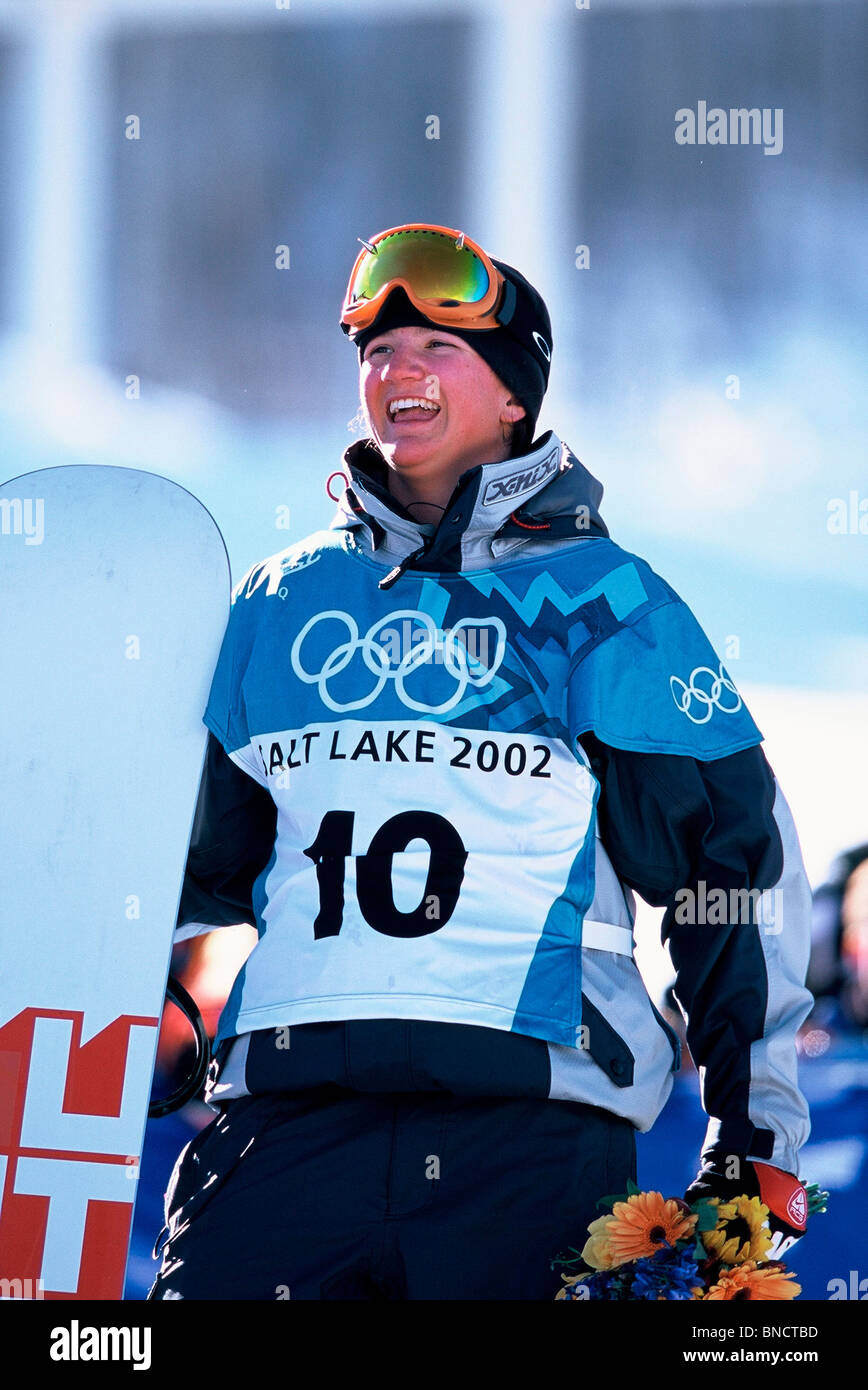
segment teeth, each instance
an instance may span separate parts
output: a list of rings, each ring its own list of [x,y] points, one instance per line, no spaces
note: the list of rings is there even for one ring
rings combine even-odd
[[[391,402],[389,406],[389,413],[391,418],[395,417],[399,410],[417,407],[421,407],[433,412],[439,409],[436,403],[426,398],[403,398],[398,400]]]

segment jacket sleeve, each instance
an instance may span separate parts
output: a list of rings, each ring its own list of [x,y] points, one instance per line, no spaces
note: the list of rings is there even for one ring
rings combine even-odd
[[[276,828],[276,806],[269,792],[234,762],[210,730],[187,858],[174,940],[180,941],[217,927],[242,923],[257,926],[252,902],[255,881],[269,863],[274,847]]]
[[[644,754],[609,746],[588,731],[580,737],[600,786],[599,819],[601,838],[619,877],[651,904],[666,908],[662,930],[677,975],[674,991],[686,1019],[687,1044],[699,1071],[703,1105],[709,1118],[702,1161],[736,1154],[767,1162],[796,1174],[799,1149],[809,1135],[808,1107],[798,1087],[795,1037],[813,1002],[805,984],[810,945],[811,895],[790,811],[759,744],[711,761],[663,753]]]

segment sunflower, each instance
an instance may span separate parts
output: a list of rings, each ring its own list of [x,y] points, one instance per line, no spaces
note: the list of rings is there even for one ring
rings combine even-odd
[[[709,1301],[734,1300],[771,1300],[780,1301],[794,1299],[801,1291],[801,1286],[794,1282],[794,1272],[786,1270],[780,1262],[769,1262],[758,1266],[754,1260],[744,1262],[730,1270],[720,1272],[717,1282],[710,1288],[704,1298]]]
[[[726,1264],[737,1264],[748,1261],[764,1261],[773,1240],[766,1224],[769,1213],[768,1208],[758,1198],[742,1195],[723,1202],[717,1198],[709,1199],[709,1205],[717,1208],[717,1225],[711,1230],[702,1232],[700,1236],[705,1249],[713,1258]]]
[[[605,1233],[607,1246],[613,1256],[613,1263],[617,1264],[653,1255],[658,1248],[667,1244],[671,1245],[690,1235],[697,1220],[696,1214],[690,1213],[685,1203],[675,1199],[664,1199],[659,1191],[634,1193],[623,1202],[616,1202]]]

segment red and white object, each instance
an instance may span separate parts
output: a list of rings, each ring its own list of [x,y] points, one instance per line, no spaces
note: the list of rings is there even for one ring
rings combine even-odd
[[[74,465],[21,475],[0,487],[0,853],[4,867],[0,912],[0,1297],[121,1298],[143,1136],[175,921],[207,733],[201,720],[228,613],[230,586],[227,552],[216,523],[193,495],[161,476],[124,468]]]

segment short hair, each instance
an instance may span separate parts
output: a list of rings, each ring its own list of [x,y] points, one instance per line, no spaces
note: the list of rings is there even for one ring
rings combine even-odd
[[[523,455],[529,452],[533,441],[533,424],[527,415],[513,423],[510,439],[510,448],[509,457],[515,457]]]

